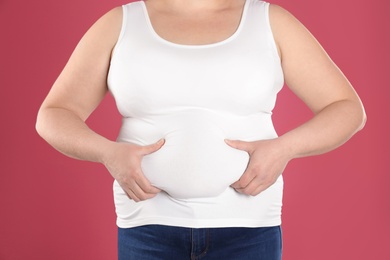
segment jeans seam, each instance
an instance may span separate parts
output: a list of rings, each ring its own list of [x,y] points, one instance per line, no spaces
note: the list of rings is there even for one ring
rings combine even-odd
[[[208,253],[210,241],[210,229],[208,228],[204,230],[206,230],[206,237],[205,235],[206,240],[205,247],[202,252],[198,255],[197,256],[195,251],[194,253],[194,244],[193,233],[193,229],[191,229],[191,247],[192,245],[191,254],[191,260],[201,259],[202,258]]]
[[[193,234],[194,232],[192,228],[191,229],[191,254],[190,258],[191,260],[195,260],[196,258],[196,256],[194,252],[194,238]]]
[[[206,255],[209,249],[210,237],[210,229],[207,228],[206,231],[206,246],[202,253],[197,256],[196,258],[200,259],[201,258]]]

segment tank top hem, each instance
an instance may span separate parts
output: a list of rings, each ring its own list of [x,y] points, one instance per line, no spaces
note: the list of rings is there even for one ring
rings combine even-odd
[[[246,227],[250,228],[280,226],[281,224],[281,218],[272,219],[268,219],[267,221],[248,219],[228,219],[230,218],[222,219],[193,219],[175,218],[171,218],[152,217],[148,218],[145,218],[133,220],[130,221],[126,220],[117,219],[117,223],[116,223],[119,228],[131,228],[139,226],[150,225],[160,225],[180,227],[193,228],[211,228],[234,227]]]

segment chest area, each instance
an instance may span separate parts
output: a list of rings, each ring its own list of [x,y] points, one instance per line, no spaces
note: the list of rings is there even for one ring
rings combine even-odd
[[[267,52],[259,49],[232,47],[227,45],[216,48],[178,51],[177,49],[141,48],[137,51],[129,52],[113,63],[110,78],[110,88],[115,97],[119,108],[124,108],[123,114],[150,114],[169,113],[178,109],[191,108],[200,108],[242,115],[271,110],[277,90],[275,83],[278,75],[275,70],[273,57]]]
[[[234,34],[240,26],[244,8],[242,2],[232,7],[219,10],[197,10],[191,11],[187,10],[182,12],[170,10],[159,10],[146,2],[144,6],[144,11],[153,31],[160,37],[170,42],[185,45],[201,45],[210,44],[222,41],[228,38]]]

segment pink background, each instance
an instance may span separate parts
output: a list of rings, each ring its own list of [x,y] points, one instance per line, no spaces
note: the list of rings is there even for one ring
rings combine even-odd
[[[80,38],[96,19],[115,6],[127,3],[123,0],[100,1],[84,0],[55,1],[51,0],[26,1],[2,0],[0,4],[0,85],[1,89],[0,168],[0,259],[116,259],[116,235],[115,216],[112,198],[112,179],[103,166],[70,159],[57,152],[37,136],[34,127],[37,110]],[[389,243],[390,221],[390,174],[384,167],[390,155],[389,142],[389,108],[385,102],[390,93],[386,76],[389,72],[389,3],[384,0],[363,1],[349,0],[340,1],[278,0],[274,1],[289,10],[305,24],[317,38],[353,84],[364,102],[369,119],[364,130],[355,136],[344,146],[326,155],[296,160],[290,163],[285,173],[285,191],[283,217],[284,247],[284,260],[390,259]],[[302,122],[310,116],[310,112],[285,88],[280,94],[274,116],[277,130],[282,133]],[[109,95],[88,122],[98,132],[114,140],[120,125],[120,119],[112,99]]]

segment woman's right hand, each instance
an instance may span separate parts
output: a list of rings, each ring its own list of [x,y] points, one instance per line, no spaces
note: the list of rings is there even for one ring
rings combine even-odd
[[[130,143],[114,143],[113,149],[108,149],[108,155],[105,159],[104,164],[110,173],[115,179],[131,199],[137,202],[152,198],[158,194],[161,190],[151,185],[148,179],[143,174],[141,167],[142,158],[146,155],[158,151],[163,145],[166,140],[162,139],[153,144],[145,146],[141,146]]]

